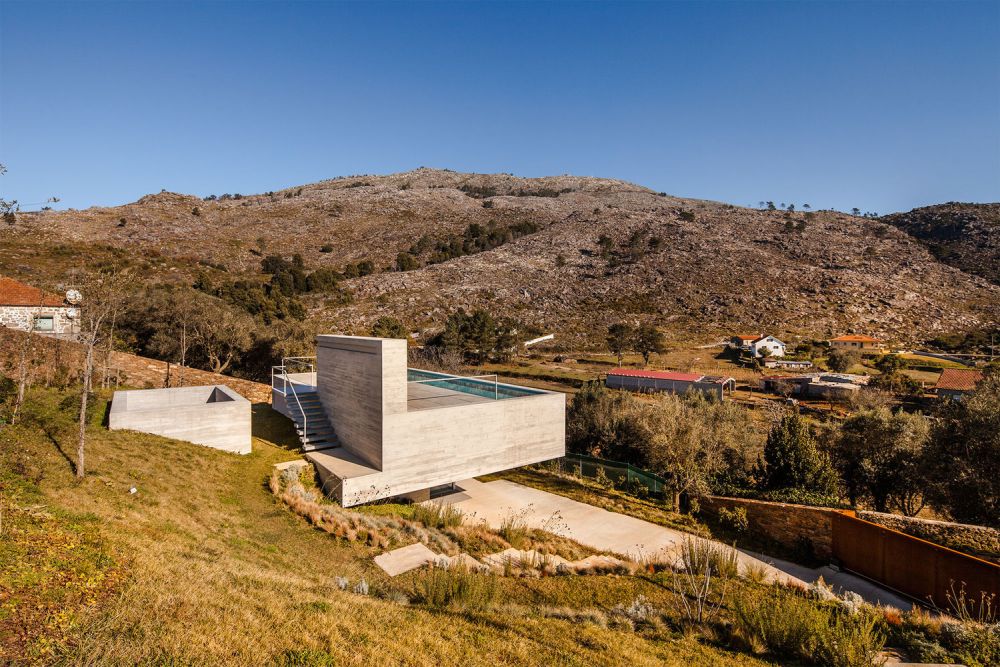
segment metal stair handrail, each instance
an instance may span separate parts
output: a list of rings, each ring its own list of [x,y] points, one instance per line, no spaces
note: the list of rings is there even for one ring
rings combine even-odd
[[[296,382],[288,377],[288,370],[286,361],[290,360],[297,361],[301,361],[309,359],[314,359],[316,357],[291,357],[282,359],[283,363],[279,366],[272,366],[272,388],[281,392],[286,398],[286,403],[290,387],[297,406],[302,417],[302,431],[300,435],[300,442],[305,446],[307,445],[308,433],[308,416],[302,405],[295,387]],[[275,370],[279,371],[278,375],[282,381],[282,389],[279,391],[275,385]],[[315,374],[315,364],[309,363],[310,373]]]

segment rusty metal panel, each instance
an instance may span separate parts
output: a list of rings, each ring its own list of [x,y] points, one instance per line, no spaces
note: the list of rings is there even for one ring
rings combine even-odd
[[[995,564],[856,517],[853,512],[843,511],[832,514],[832,545],[834,557],[838,559],[842,567],[924,602],[946,609],[949,605],[948,593],[957,592],[964,583],[966,595],[977,602],[982,594],[1000,596],[1000,566]]]

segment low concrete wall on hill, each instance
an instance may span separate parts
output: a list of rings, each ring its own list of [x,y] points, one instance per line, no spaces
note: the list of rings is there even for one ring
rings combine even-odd
[[[799,548],[805,543],[810,544],[813,552],[819,559],[828,559],[832,553],[832,509],[748,499],[711,496],[699,499],[702,509],[716,517],[722,508],[732,509],[740,507],[744,509],[751,529],[788,548],[794,549]]]

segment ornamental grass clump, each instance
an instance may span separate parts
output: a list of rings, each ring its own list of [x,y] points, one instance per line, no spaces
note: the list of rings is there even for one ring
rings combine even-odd
[[[464,513],[459,508],[439,502],[416,504],[413,508],[412,518],[430,528],[441,529],[458,527],[463,523]]]
[[[445,568],[428,566],[417,580],[414,601],[435,608],[461,608],[469,610],[480,610],[491,606],[497,593],[498,584],[496,575],[489,573],[477,573],[462,567],[453,567]]]
[[[425,544],[446,555],[455,555],[460,551],[452,539],[436,528],[428,527],[422,523],[397,516],[374,515],[349,510],[327,500],[315,488],[306,488],[298,471],[287,469],[273,472],[269,481],[270,490],[293,511],[303,517],[318,528],[338,538],[350,542],[359,542],[375,548],[385,549],[417,541]]]

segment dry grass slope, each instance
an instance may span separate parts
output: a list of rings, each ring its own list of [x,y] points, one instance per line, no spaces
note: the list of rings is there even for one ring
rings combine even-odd
[[[0,554],[15,556],[0,568],[0,662],[39,664],[147,664],[488,665],[509,664],[760,665],[758,659],[702,645],[667,632],[650,636],[547,617],[536,610],[544,606],[594,608],[629,604],[640,594],[662,604],[666,594],[654,584],[636,578],[568,577],[508,582],[496,597],[513,606],[477,611],[410,606],[340,590],[336,578],[366,579],[375,591],[387,581],[371,561],[372,547],[336,540],[291,513],[272,496],[266,484],[272,463],[290,458],[294,437],[287,423],[264,406],[256,406],[254,453],[244,458],[153,436],[103,430],[100,409],[93,416],[88,454],[91,468],[83,483],[74,482],[68,458],[73,415],[61,392],[38,390],[32,397],[32,411],[23,425],[5,429],[0,457],[6,538]],[[45,512],[53,516],[43,532],[31,528],[27,512]],[[17,607],[27,602],[45,607],[42,616],[24,615]],[[45,563],[59,576],[45,580]],[[64,534],[74,536],[71,545],[62,547]],[[47,561],[36,555],[58,549]]]

